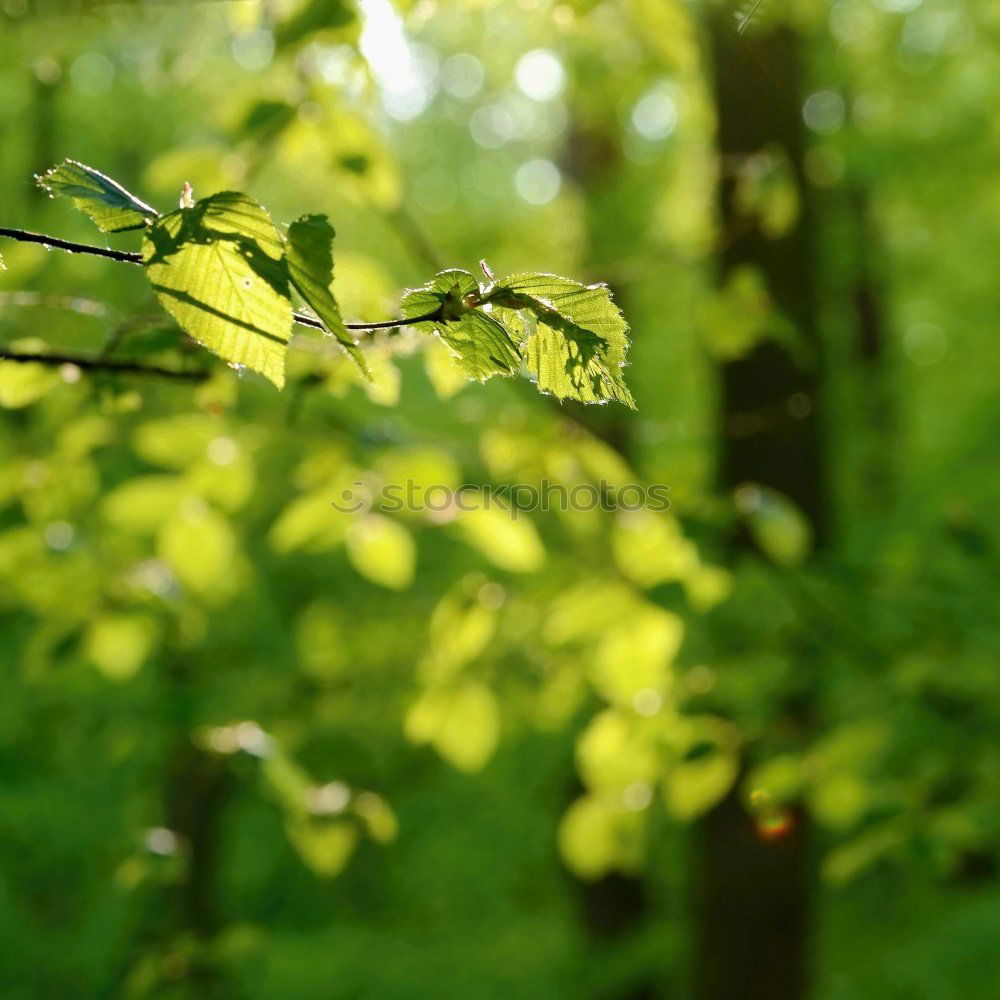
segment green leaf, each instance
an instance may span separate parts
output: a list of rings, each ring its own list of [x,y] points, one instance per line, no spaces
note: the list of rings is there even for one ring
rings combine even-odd
[[[470,773],[480,770],[494,753],[500,737],[499,710],[496,697],[489,688],[475,681],[465,681],[457,685],[437,686],[426,689],[406,713],[405,732],[410,741],[417,744],[429,743],[446,760],[459,770]]]
[[[670,684],[670,668],[683,641],[684,627],[682,619],[668,610],[644,604],[607,629],[597,642],[589,672],[593,687],[609,702],[630,705],[643,690],[663,690]]]
[[[343,820],[325,823],[312,818],[301,816],[287,820],[286,829],[290,840],[304,863],[318,875],[322,877],[331,878],[339,874],[346,865],[357,844],[359,834],[357,828],[353,823]]]
[[[481,309],[467,303],[470,296],[478,300],[479,286],[472,274],[462,270],[447,270],[439,274],[424,287],[406,292],[401,304],[401,311],[407,319],[439,311],[440,317],[415,325],[425,332],[436,332],[456,357],[458,365],[469,378],[484,381],[495,375],[512,376],[518,372],[521,362],[518,344],[506,328]]]
[[[716,749],[696,759],[679,762],[668,772],[663,781],[663,794],[669,813],[682,821],[693,820],[707,811],[726,795],[737,779],[739,768],[738,759],[732,752]]]
[[[500,280],[492,297],[498,305],[511,309],[529,310],[537,319],[537,327],[527,346],[528,370],[536,375],[539,390],[562,399],[572,399],[587,403],[605,403],[613,398],[635,410],[635,403],[622,375],[628,343],[628,326],[623,316],[612,300],[610,290],[603,284],[583,285],[570,279],[548,274],[519,274]]]
[[[333,266],[332,245],[334,230],[325,215],[305,215],[288,226],[286,256],[290,279],[309,307],[313,309],[328,330],[356,363],[365,377],[371,382],[371,376],[359,347],[345,325],[332,291]]]
[[[498,621],[497,609],[484,603],[482,596],[483,586],[480,575],[476,574],[465,578],[454,591],[445,595],[435,608],[431,618],[429,631],[430,657],[421,665],[421,675],[429,680],[440,681],[452,678],[466,665],[484,653],[496,633]]]
[[[510,510],[502,501],[488,493],[478,493],[463,489],[463,501],[468,508],[453,523],[453,529],[465,543],[476,549],[496,566],[510,572],[525,573],[537,571],[546,561],[546,551],[532,522],[526,515]]]
[[[650,721],[627,709],[604,709],[593,717],[577,740],[576,755],[579,774],[585,785],[590,791],[619,792],[631,785],[638,783],[649,785],[656,780],[662,769],[661,753]]]
[[[642,812],[628,809],[621,801],[620,796],[589,794],[577,799],[569,808],[560,821],[558,835],[560,852],[568,867],[583,879],[596,879],[612,871],[633,872],[638,869],[642,856],[645,822]]]
[[[214,604],[227,600],[238,588],[240,564],[237,540],[228,521],[206,505],[200,504],[196,500],[182,506],[171,518],[163,523],[158,533],[157,542],[158,554],[174,572],[182,585],[194,595]]]
[[[331,496],[336,497],[347,492],[325,487],[302,495],[292,500],[279,516],[271,528],[268,537],[271,545],[278,553],[287,553],[298,550],[312,553],[328,551],[342,545],[350,524],[350,516],[331,507]]]
[[[0,409],[19,409],[35,403],[60,384],[59,371],[43,364],[8,361],[0,361]]]
[[[159,630],[155,619],[145,614],[104,614],[91,622],[85,636],[83,646],[86,657],[110,680],[122,682],[129,680],[135,675],[154,651]]]
[[[390,589],[404,590],[412,583],[416,560],[416,548],[411,534],[404,526],[386,517],[375,514],[370,514],[353,522],[346,536],[347,554],[354,568],[368,580]]]
[[[283,240],[264,208],[246,194],[223,192],[198,201],[191,209],[180,209],[156,222],[148,232],[141,253],[152,287],[162,305],[192,337],[229,363],[259,371],[280,388],[284,382],[284,365],[292,318]]]
[[[63,195],[70,197],[76,207],[86,213],[103,232],[119,232],[142,228],[160,215],[157,211],[133,195],[116,182],[93,168],[72,160],[66,160],[45,174],[36,176],[37,183],[52,196]]]
[[[355,25],[357,20],[354,6],[342,0],[306,0],[296,6],[292,4],[294,10],[278,27],[275,34],[278,48],[301,43],[307,37],[317,32],[341,31]]]
[[[121,532],[138,535],[154,535],[162,524],[171,517],[189,493],[182,477],[163,474],[152,474],[129,479],[106,494],[101,502],[101,513],[106,522]]]
[[[734,495],[737,508],[744,517],[754,540],[764,554],[777,564],[786,568],[796,568],[806,560],[812,547],[813,531],[808,519],[792,500],[778,491],[753,483],[745,483],[738,487]]]

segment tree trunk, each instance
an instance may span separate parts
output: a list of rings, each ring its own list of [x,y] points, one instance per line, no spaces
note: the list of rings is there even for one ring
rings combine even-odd
[[[718,480],[726,493],[748,482],[778,490],[794,502],[811,523],[817,545],[824,545],[830,533],[820,421],[820,353],[817,333],[816,268],[809,190],[803,176],[802,86],[799,41],[793,29],[777,23],[740,35],[731,13],[719,10],[710,23],[721,179],[719,201],[723,240],[719,255],[719,279],[724,284],[735,268],[751,266],[762,275],[776,311],[793,324],[804,350],[791,351],[776,340],[762,340],[742,358],[720,366]],[[706,816],[697,833],[694,995],[698,1000],[796,1000],[806,995],[809,912],[813,881],[808,849],[809,831],[804,815],[796,815],[783,837],[761,839],[735,791]],[[735,196],[739,169],[755,154],[783,156],[797,184],[801,207],[798,222],[778,238],[763,234],[754,217],[744,214]],[[784,708],[799,720],[808,719],[810,707],[799,698]],[[735,544],[749,548],[751,540],[743,535]]]
[[[856,264],[852,292],[857,328],[855,352],[860,374],[860,402],[864,424],[863,451],[860,470],[861,496],[868,512],[878,516],[887,516],[892,504],[895,478],[892,466],[896,428],[895,412],[886,370],[888,359],[886,353],[885,310],[881,286],[874,261],[879,244],[872,216],[870,196],[863,186],[853,185],[847,193],[854,224],[856,244],[855,256]]]

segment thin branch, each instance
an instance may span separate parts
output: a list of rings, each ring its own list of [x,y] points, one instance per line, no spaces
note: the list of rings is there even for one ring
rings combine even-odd
[[[67,241],[50,236],[17,229],[0,228],[0,237],[7,237],[21,242],[36,243],[51,249],[58,249],[73,253],[89,254],[108,258],[121,262],[141,264],[142,260],[141,255],[136,253],[120,251]]]
[[[435,309],[434,311],[415,317],[369,323],[344,323],[345,327],[350,330],[365,331],[374,331],[386,329],[392,329],[440,319],[440,309]],[[326,331],[325,325],[318,319],[307,314],[296,312],[292,315],[295,323],[305,326]]]
[[[112,259],[116,261],[142,265],[142,256],[138,253],[113,250],[86,244],[81,244],[27,231],[0,227],[0,237],[7,237],[21,242],[36,243],[51,249],[58,249],[73,253],[88,254]],[[439,319],[440,315],[439,309],[416,317],[370,323],[344,323],[347,329],[362,331],[371,331],[396,328]],[[294,323],[326,331],[326,328],[319,319],[297,311],[293,316]]]
[[[423,322],[435,321],[441,319],[441,311],[439,307],[432,311],[415,317],[371,323],[345,323],[346,328],[354,330],[363,330],[372,331],[413,325]],[[296,313],[296,321],[301,322]]]
[[[52,366],[72,365],[82,370],[123,374],[147,375],[187,381],[204,381],[210,376],[208,371],[183,371],[139,364],[132,362],[118,362],[82,356],[45,353],[29,353],[0,351],[0,360],[21,363],[36,363]]]
[[[742,15],[737,14],[738,26],[738,34],[742,36],[746,29],[750,21],[760,6],[763,0],[755,0],[748,12]]]

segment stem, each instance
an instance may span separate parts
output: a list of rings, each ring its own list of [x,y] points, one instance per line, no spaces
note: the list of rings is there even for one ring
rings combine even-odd
[[[81,244],[23,230],[0,227],[0,236],[23,242],[39,244],[51,249],[58,249],[73,253],[88,254],[112,259],[116,261],[141,265],[142,261],[141,253],[118,251],[85,244]],[[371,323],[344,323],[347,329],[363,331],[370,331],[396,328],[439,319],[440,315],[439,309],[421,316]],[[326,331],[326,326],[318,319],[296,311],[293,315],[294,323]]]
[[[0,361],[6,361],[24,363],[38,363],[51,366],[73,365],[83,370],[128,374],[149,375],[188,381],[203,381],[208,378],[208,372],[200,371],[183,371],[129,362],[118,362],[72,355],[33,353],[12,353],[0,350]]]
[[[438,308],[430,312],[415,317],[371,323],[345,323],[346,329],[375,331],[373,330],[389,329],[417,324],[423,322],[441,320],[441,310]],[[296,322],[303,322],[298,313],[294,315]]]

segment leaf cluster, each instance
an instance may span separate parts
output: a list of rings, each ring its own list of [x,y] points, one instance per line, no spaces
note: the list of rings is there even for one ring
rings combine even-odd
[[[306,214],[280,230],[264,207],[247,194],[227,191],[195,201],[186,188],[179,208],[164,216],[94,168],[69,160],[36,179],[50,194],[67,196],[105,232],[143,231],[142,262],[158,301],[190,336],[231,365],[258,371],[280,388],[285,381],[285,361],[293,323],[304,319],[333,336],[368,380],[372,378],[364,353],[343,318],[333,290],[333,227],[325,215]],[[605,284],[586,285],[558,275],[527,273],[496,280],[484,262],[485,283],[481,285],[471,273],[456,269],[444,270],[422,287],[405,292],[398,323],[439,337],[466,378],[481,380],[525,372],[546,395],[588,403],[618,401],[633,409],[636,405],[621,373],[626,361],[628,326]],[[293,311],[292,290],[316,316],[303,317]]]

